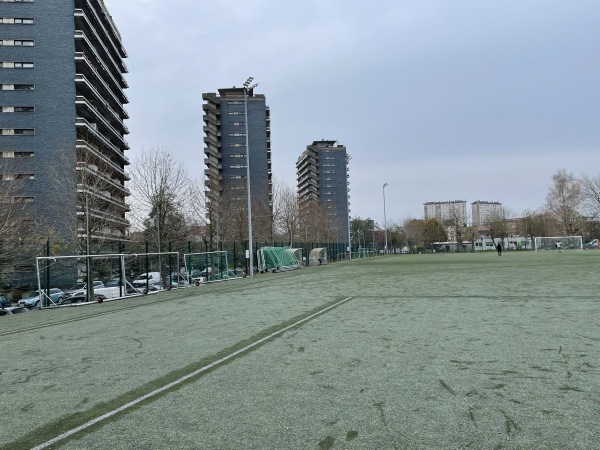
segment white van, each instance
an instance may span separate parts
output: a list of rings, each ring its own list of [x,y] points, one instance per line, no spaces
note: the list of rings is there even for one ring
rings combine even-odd
[[[141,273],[132,283],[134,287],[140,289],[145,289],[147,285],[151,290],[162,289],[162,278],[160,272]]]

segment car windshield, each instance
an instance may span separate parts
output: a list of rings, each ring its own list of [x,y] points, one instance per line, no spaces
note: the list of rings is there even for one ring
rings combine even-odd
[[[70,290],[78,290],[85,289],[86,285],[85,283],[77,283],[77,284],[70,288]]]

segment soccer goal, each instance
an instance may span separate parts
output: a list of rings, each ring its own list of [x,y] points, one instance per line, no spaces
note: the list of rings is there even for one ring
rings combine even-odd
[[[227,251],[215,251],[213,252],[208,252],[184,254],[185,270],[184,276],[189,284],[194,284],[198,285],[204,283],[215,281],[220,281],[235,278],[240,278],[244,274],[229,269]]]
[[[39,302],[34,305],[42,307],[76,303],[136,295],[172,288],[170,273],[177,272],[179,265],[179,252],[166,252],[164,253],[127,254],[103,254],[36,257],[36,265],[37,289]],[[88,279],[93,290],[93,295],[87,293]]]
[[[534,247],[535,251],[550,250],[571,250],[573,249],[582,250],[583,244],[582,236],[561,236],[557,237],[534,237]]]

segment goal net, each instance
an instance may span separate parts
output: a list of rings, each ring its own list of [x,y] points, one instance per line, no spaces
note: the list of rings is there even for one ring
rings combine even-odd
[[[213,252],[208,252],[184,254],[185,269],[182,272],[181,276],[186,279],[189,284],[197,284],[242,277],[244,273],[238,273],[229,269],[227,251],[215,251]]]
[[[166,252],[164,253],[73,255],[67,256],[36,257],[36,295],[39,295],[40,302],[37,306],[43,307],[77,303],[85,301],[96,301],[100,298],[120,298],[130,295],[136,295],[178,287],[172,275],[179,266],[179,252]],[[93,291],[93,295],[87,293],[89,278]],[[67,302],[71,298],[75,299]]]
[[[557,237],[534,237],[534,247],[535,251],[550,250],[568,250],[577,249],[581,251],[583,244],[582,236],[561,236]]]
[[[288,247],[261,247],[257,253],[257,264],[259,272],[264,272],[269,270],[282,271],[297,269],[301,267],[301,259],[299,259],[299,249]]]

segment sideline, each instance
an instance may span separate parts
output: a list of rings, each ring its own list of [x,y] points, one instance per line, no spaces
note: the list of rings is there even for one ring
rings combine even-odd
[[[61,441],[100,422],[126,410],[142,402],[174,387],[232,358],[266,341],[284,332],[316,317],[352,299],[354,297],[348,297],[340,301],[330,305],[315,313],[281,329],[221,358],[184,376],[134,400],[124,405],[87,422],[43,443],[32,448],[32,450],[39,450],[44,449]]]

